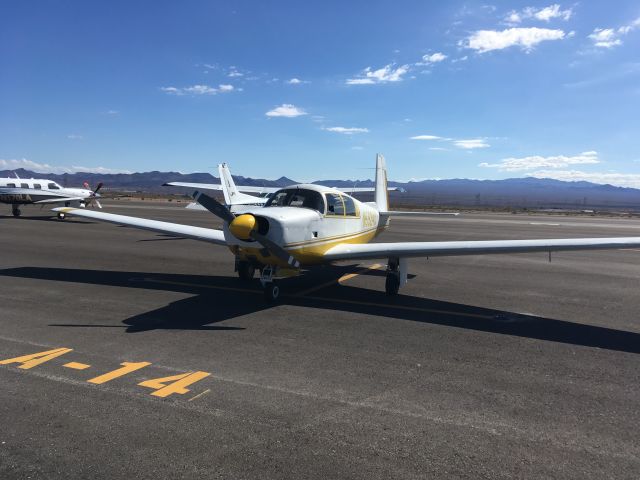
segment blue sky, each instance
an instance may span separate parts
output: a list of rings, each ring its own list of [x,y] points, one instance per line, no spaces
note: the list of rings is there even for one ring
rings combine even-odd
[[[640,187],[640,6],[637,1],[553,3],[547,2],[447,2],[425,1],[353,2],[73,1],[13,2],[0,4],[0,169],[23,167],[44,171],[212,171],[219,162],[228,161],[234,174],[272,179],[284,175],[299,180],[370,177],[376,151],[386,156],[392,180],[457,177],[491,179],[530,175]]]

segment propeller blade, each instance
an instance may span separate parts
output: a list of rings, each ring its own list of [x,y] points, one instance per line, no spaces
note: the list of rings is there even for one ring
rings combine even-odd
[[[195,191],[193,194],[193,199],[204,207],[209,211],[223,220],[230,223],[236,218],[234,214],[229,211],[225,206],[213,198],[199,191]]]
[[[101,209],[103,208],[99,201],[97,200],[98,199],[94,200],[96,205],[99,206],[97,207]]]
[[[255,231],[251,231],[250,236],[268,250],[268,251],[281,260],[285,262],[290,266],[294,268],[299,268],[300,264],[297,260],[279,245],[269,239],[263,235],[254,230]]]
[[[103,184],[101,181],[99,184],[98,182],[98,184],[93,192],[94,195],[97,194],[98,191],[102,188]]]

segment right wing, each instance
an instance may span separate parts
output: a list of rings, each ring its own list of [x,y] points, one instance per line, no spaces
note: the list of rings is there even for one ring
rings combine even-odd
[[[183,237],[203,241],[220,245],[227,245],[222,231],[213,229],[185,225],[128,216],[93,211],[79,208],[65,207],[53,208],[54,213],[55,212],[78,216],[115,224],[135,227],[136,228],[158,232],[174,236]]]
[[[389,258],[451,256],[489,254],[502,254],[536,252],[613,249],[640,248],[640,237],[620,237],[618,238],[592,238],[517,240],[467,241],[417,242],[376,243],[364,244],[340,244],[327,250],[323,257],[326,261]]]

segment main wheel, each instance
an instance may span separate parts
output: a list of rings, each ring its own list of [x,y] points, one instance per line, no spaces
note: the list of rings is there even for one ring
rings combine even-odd
[[[249,281],[253,279],[255,272],[255,267],[250,263],[246,261],[239,261],[238,264],[237,269],[239,277],[242,281]]]
[[[60,220],[64,220],[66,217],[64,213],[60,212],[57,214],[57,218]]]
[[[400,284],[400,280],[398,275],[394,273],[388,273],[386,277],[385,288],[386,294],[390,296],[396,295],[398,293]]]
[[[12,213],[14,217],[19,217],[21,214],[21,210],[18,208],[16,208],[12,210]]]
[[[280,291],[278,285],[275,284],[275,281],[267,284],[264,288],[264,292],[265,300],[269,303],[275,303],[279,296]]]

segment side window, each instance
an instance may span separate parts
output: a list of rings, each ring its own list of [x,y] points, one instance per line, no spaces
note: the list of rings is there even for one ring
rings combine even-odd
[[[16,184],[14,183],[7,183],[7,187],[10,187],[15,188],[16,186]]]
[[[57,184],[53,183],[49,183],[48,185],[48,189],[53,190],[60,189],[60,188]]]
[[[326,193],[327,205],[327,215],[343,216],[345,211],[344,207],[344,203],[340,195],[331,193]]]
[[[348,216],[357,216],[357,211],[356,206],[354,200],[350,197],[346,196],[342,196],[345,206],[345,214]]]
[[[26,189],[30,188],[28,187],[30,186],[26,183],[21,183],[21,188]]]
[[[42,188],[41,184],[34,184],[34,189],[38,189],[38,190]]]

